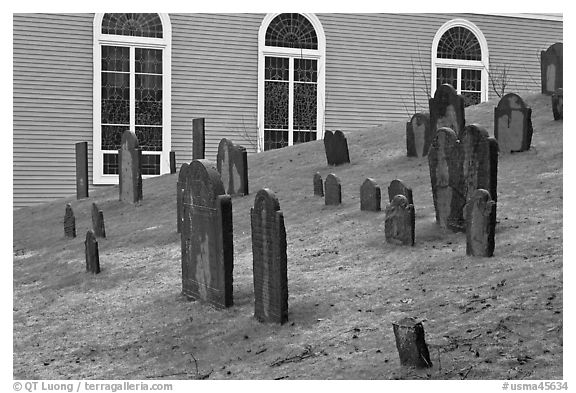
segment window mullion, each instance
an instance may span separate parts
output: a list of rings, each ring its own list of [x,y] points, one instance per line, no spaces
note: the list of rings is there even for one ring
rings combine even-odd
[[[457,94],[461,94],[462,90],[462,85],[461,87],[462,81],[461,75],[462,69],[463,68],[458,67],[457,70]]]
[[[289,98],[288,102],[289,106],[288,111],[288,144],[289,146],[293,145],[293,134],[294,130],[293,127],[294,120],[293,122],[294,108],[294,58],[290,56],[289,61]]]
[[[131,45],[130,50],[130,69],[129,67],[130,75],[130,99],[129,103],[130,117],[130,130],[135,132],[135,78],[135,47]]]

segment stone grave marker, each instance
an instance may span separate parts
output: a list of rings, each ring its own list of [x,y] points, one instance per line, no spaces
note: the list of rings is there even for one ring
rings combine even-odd
[[[462,154],[463,163],[462,168],[464,180],[464,192],[466,202],[478,188],[489,190],[492,200],[497,201],[497,186],[498,144],[494,138],[490,138],[487,131],[483,127],[473,124],[465,127],[460,143]]]
[[[513,93],[509,93],[502,97],[495,109],[494,126],[494,134],[498,142],[501,153],[519,152],[529,150],[533,132],[531,117],[532,112],[531,108],[527,107],[521,97]]]
[[[406,123],[406,134],[407,156],[410,157],[421,157],[426,156],[431,142],[432,136],[430,124],[430,117],[428,113],[417,113],[412,116],[410,121]]]
[[[413,246],[415,237],[415,215],[414,206],[408,203],[407,198],[403,195],[396,195],[391,202],[385,209],[385,237],[388,242],[391,243]]]
[[[142,191],[141,156],[142,153],[135,132],[126,129],[122,135],[121,147],[118,151],[119,171],[119,199],[124,202],[135,203],[143,199]]]
[[[176,172],[176,154],[174,151],[170,151],[169,155],[170,165],[170,174],[175,174]]]
[[[92,230],[88,230],[86,236],[85,245],[86,267],[86,271],[92,273],[96,274],[100,273],[99,253],[98,248],[98,243],[95,235]]]
[[[317,172],[313,177],[313,181],[314,193],[315,196],[319,196],[323,197],[324,195],[324,191],[323,180],[320,174],[320,173]]]
[[[254,206],[251,210],[252,250],[253,256],[253,274],[255,301],[255,317],[259,320],[265,322],[284,323],[288,321],[288,289],[287,266],[287,245],[283,214],[280,208],[278,200],[272,191],[268,189],[262,189],[256,194]]]
[[[104,221],[103,213],[94,202],[92,205],[92,229],[96,237],[101,237],[105,238],[106,236]]]
[[[193,120],[193,152],[192,159],[205,159],[205,118],[197,118]]]
[[[64,220],[64,229],[65,237],[71,238],[75,238],[76,236],[76,232],[75,217],[70,203],[67,203],[66,206]]]
[[[214,162],[206,160],[193,160],[190,165],[185,183],[183,206],[183,220],[181,240],[182,244],[182,293],[188,297],[204,301],[220,308],[233,306],[233,240],[232,207],[231,197],[226,195],[221,179]],[[191,196],[191,202],[186,201],[187,196]]]
[[[334,132],[327,130],[324,136],[324,143],[326,156],[328,165],[335,166],[351,162],[350,161],[347,140],[343,132],[339,130]]]
[[[360,207],[361,211],[381,211],[381,189],[372,178],[367,178],[363,183],[360,188]]]
[[[436,131],[443,127],[452,129],[459,139],[465,125],[465,109],[464,98],[460,95],[458,95],[454,87],[448,84],[444,84],[437,88],[433,98],[429,99],[430,121],[431,134],[434,138]]]
[[[466,233],[466,255],[489,257],[493,255],[495,245],[494,236],[495,238],[496,215],[496,203],[492,200],[488,191],[484,189],[476,189],[472,194],[465,205]]]
[[[177,233],[181,233],[181,230],[183,222],[183,211],[184,191],[186,188],[186,181],[188,177],[187,173],[189,169],[189,164],[183,163],[181,167],[178,175],[176,195],[177,203]],[[187,203],[192,203],[188,195]]]
[[[219,144],[217,156],[217,169],[220,174],[225,190],[228,195],[248,195],[248,174],[247,151],[243,146],[236,145],[230,140],[223,138]]]
[[[559,120],[563,119],[563,88],[560,88],[556,90],[556,91],[552,96],[552,107],[554,120]]]
[[[76,170],[76,189],[77,199],[88,198],[89,194],[88,162],[88,142],[80,142],[75,144]]]
[[[389,202],[392,202],[393,198],[397,195],[404,195],[407,199],[409,204],[414,204],[413,200],[413,196],[412,189],[406,186],[402,181],[398,179],[394,179],[389,185],[388,190]]]
[[[542,94],[552,95],[558,88],[563,88],[563,43],[555,43],[549,47],[546,51],[541,51],[541,78]]]
[[[425,339],[424,329],[422,323],[413,318],[407,317],[397,322],[393,322],[393,330],[401,365],[404,366],[419,368],[426,368],[433,367]]]
[[[326,177],[325,186],[325,205],[340,205],[342,200],[340,179],[334,174],[330,174]]]

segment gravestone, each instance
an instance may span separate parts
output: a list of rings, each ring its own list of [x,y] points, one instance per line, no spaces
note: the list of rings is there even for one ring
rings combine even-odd
[[[397,322],[393,322],[393,330],[401,365],[404,366],[419,368],[426,368],[433,367],[425,339],[424,329],[422,323],[417,321],[413,318],[404,318]]]
[[[217,157],[217,169],[221,176],[225,191],[229,195],[248,195],[248,173],[247,152],[245,148],[235,144],[224,137],[219,143]]]
[[[465,125],[465,109],[464,98],[460,95],[458,95],[454,87],[448,84],[444,84],[437,88],[433,98],[429,99],[430,121],[431,134],[433,138],[440,128],[444,127],[452,129],[459,139]]]
[[[391,243],[413,246],[415,237],[415,215],[414,206],[408,203],[407,198],[403,195],[396,195],[391,202],[385,209],[385,237],[388,242]]]
[[[142,191],[141,156],[142,155],[135,132],[127,130],[122,134],[121,147],[118,151],[119,171],[119,199],[124,202],[135,203],[143,199]]]
[[[531,108],[527,107],[521,97],[513,93],[509,93],[502,97],[495,109],[494,122],[494,134],[502,153],[519,152],[529,150],[533,132],[531,117],[532,112]]]
[[[426,156],[431,142],[432,136],[430,124],[430,117],[428,113],[415,113],[412,117],[410,121],[406,123],[406,135],[407,157],[421,157]]]
[[[462,162],[462,154],[457,137],[454,131],[448,128],[443,127],[438,130],[432,142],[428,155],[430,173],[433,199],[436,217],[436,221],[441,228],[456,231],[464,231],[464,222],[462,210],[465,204],[464,181]]]
[[[183,163],[181,167],[178,175],[176,195],[177,203],[177,233],[181,233],[182,226],[183,220],[183,211],[184,191],[186,188],[186,181],[188,177],[187,173],[189,169],[189,165],[187,163]],[[187,203],[191,202],[188,197]]]
[[[333,165],[335,166],[351,162],[350,161],[347,140],[345,136],[342,131],[338,130],[334,132],[327,130],[324,136],[324,143],[326,156],[328,165]]]
[[[64,229],[65,237],[71,238],[75,238],[76,236],[76,232],[75,217],[70,203],[67,203],[66,206],[64,220]]]
[[[367,178],[363,183],[360,188],[360,207],[361,211],[381,211],[381,189],[372,178]]]
[[[315,196],[319,196],[323,197],[324,196],[324,192],[323,181],[321,176],[318,172],[313,176],[313,180],[314,194]]]
[[[86,267],[86,271],[92,273],[96,274],[100,273],[99,253],[98,248],[98,243],[95,235],[92,230],[88,230],[86,236],[85,245]]]
[[[88,164],[88,142],[80,142],[75,144],[76,170],[76,189],[77,199],[88,198],[89,191]]]
[[[170,174],[175,174],[176,172],[176,154],[174,151],[170,151],[169,155],[170,165]]]
[[[103,213],[94,202],[92,205],[92,229],[96,237],[101,237],[105,238],[106,237],[104,221]]]
[[[252,250],[253,258],[253,274],[255,301],[255,317],[259,320],[265,322],[284,323],[288,321],[288,290],[287,267],[287,245],[283,214],[280,208],[278,200],[272,191],[268,189],[262,189],[256,194],[254,206],[251,210]]]
[[[205,118],[197,118],[193,120],[193,150],[192,159],[205,159]]]
[[[206,160],[193,160],[188,169],[183,201],[183,220],[181,240],[182,244],[182,293],[187,297],[204,301],[220,308],[233,306],[233,241],[232,208],[231,196],[225,194],[224,187],[214,162]],[[190,202],[185,199],[190,198]]]
[[[469,199],[476,189],[481,188],[489,191],[493,200],[497,201],[497,186],[498,144],[494,138],[490,138],[487,131],[474,123],[465,127],[460,143],[460,147],[462,151],[462,158],[463,160],[462,171],[464,179],[464,190],[465,202]]]
[[[341,204],[342,199],[341,190],[341,185],[340,180],[337,176],[333,174],[329,174],[326,178],[325,185],[325,205],[337,205]]]
[[[558,120],[563,119],[563,88],[560,88],[556,90],[556,91],[552,96],[552,107],[554,120]]]
[[[465,205],[466,233],[466,255],[489,257],[493,255],[495,244],[494,238],[495,234],[496,218],[496,202],[492,200],[488,191],[484,189],[476,189],[472,194]]]
[[[407,199],[409,204],[414,204],[413,200],[413,196],[412,189],[408,187],[399,179],[395,179],[389,184],[388,190],[389,202],[392,202],[393,198],[397,195],[404,195]]]
[[[541,51],[541,76],[542,94],[552,95],[558,88],[563,88],[563,43],[555,43],[549,47],[546,51]]]

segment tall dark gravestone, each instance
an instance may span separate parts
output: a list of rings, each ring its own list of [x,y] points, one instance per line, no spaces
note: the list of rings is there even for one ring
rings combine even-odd
[[[127,130],[122,134],[121,147],[118,151],[119,171],[119,199],[124,202],[135,203],[143,199],[142,188],[142,176],[141,172],[142,154],[135,132]]]
[[[181,233],[183,222],[183,211],[184,191],[186,188],[186,181],[188,177],[187,173],[189,169],[189,165],[187,163],[183,163],[180,169],[178,176],[176,191],[177,207],[177,233]],[[187,202],[188,203],[192,202],[189,199]]]
[[[406,186],[402,181],[398,179],[394,179],[389,185],[388,190],[389,202],[392,202],[393,198],[397,195],[404,195],[407,199],[409,204],[414,204],[413,200],[413,196],[412,189]]]
[[[255,300],[255,317],[259,320],[265,322],[284,323],[288,321],[288,289],[287,266],[287,249],[286,234],[283,214],[280,208],[278,200],[272,191],[268,189],[262,189],[256,194],[254,206],[251,210],[251,220],[254,288]]]
[[[205,159],[205,118],[197,118],[193,120],[192,124],[193,132],[193,150],[192,159]]]
[[[100,273],[99,253],[98,248],[98,243],[95,235],[92,230],[88,230],[86,235],[85,246],[86,267],[86,271],[92,273],[96,274]]]
[[[433,134],[432,134],[430,124],[430,117],[428,113],[417,113],[412,116],[410,121],[406,123],[406,134],[407,156],[410,157],[422,157],[427,155]]]
[[[169,155],[170,165],[170,174],[175,174],[176,172],[176,154],[174,151],[170,151]]]
[[[430,359],[429,351],[425,339],[425,333],[422,323],[412,318],[408,317],[393,323],[393,330],[401,365],[404,366],[419,368],[427,368],[432,367],[432,363]]]
[[[489,192],[484,189],[476,189],[469,198],[464,208],[466,223],[466,255],[489,257],[493,255],[495,244],[496,208],[496,202],[492,200]]]
[[[495,109],[494,122],[494,134],[502,153],[519,152],[529,150],[533,132],[531,117],[532,112],[531,108],[527,107],[521,97],[513,93],[509,93],[502,97]]]
[[[360,211],[381,211],[381,189],[372,178],[367,178],[363,183],[360,188]]]
[[[64,229],[65,237],[71,238],[75,238],[76,236],[76,230],[75,217],[70,203],[67,203],[66,206],[64,220]]]
[[[415,238],[415,215],[414,206],[408,203],[407,198],[403,195],[396,195],[391,202],[385,209],[385,238],[389,243],[393,243],[413,246]]]
[[[226,195],[221,179],[214,162],[206,160],[193,160],[190,165],[185,183],[183,206],[183,222],[181,239],[182,243],[182,293],[188,297],[201,300],[220,308],[233,306],[233,242],[232,203],[230,195]],[[187,196],[191,196],[191,202],[186,201]]]
[[[554,120],[559,120],[563,119],[563,88],[558,88],[552,96],[552,107]]]
[[[219,144],[217,156],[217,169],[221,176],[225,191],[229,195],[248,195],[248,171],[247,152],[244,147],[237,145],[224,137]]]
[[[320,173],[317,172],[313,177],[313,183],[314,195],[323,197],[324,195],[324,191],[323,180],[320,174]]]
[[[324,143],[326,156],[328,165],[332,165],[335,166],[347,163],[350,163],[349,152],[348,147],[347,140],[343,132],[339,130],[334,132],[327,130],[324,136]]]
[[[464,192],[466,202],[478,188],[488,190],[493,200],[497,201],[497,187],[498,145],[494,138],[490,138],[487,131],[483,128],[475,124],[465,126],[460,143],[460,147],[462,151],[462,158],[463,160],[462,171],[464,179]]]
[[[546,51],[541,51],[541,76],[542,94],[552,95],[558,88],[563,88],[563,43],[555,43],[549,47]]]
[[[76,189],[77,199],[88,198],[89,194],[88,161],[88,142],[80,142],[75,144],[76,170]]]
[[[91,213],[92,221],[92,229],[96,237],[101,237],[105,238],[106,236],[103,213],[94,202],[92,205],[92,215]]]
[[[340,179],[334,174],[330,174],[326,177],[325,186],[325,205],[340,205],[342,200]]]
[[[460,95],[458,95],[454,87],[448,84],[444,84],[437,88],[433,98],[429,99],[430,121],[431,134],[434,138],[436,131],[443,127],[452,129],[459,139],[465,125],[465,107],[464,98]]]

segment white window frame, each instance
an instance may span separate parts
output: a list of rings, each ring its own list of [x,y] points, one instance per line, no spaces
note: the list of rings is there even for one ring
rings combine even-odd
[[[93,184],[100,185],[118,184],[118,175],[103,174],[103,152],[101,146],[101,47],[105,45],[130,47],[131,66],[133,64],[135,47],[163,50],[162,59],[162,86],[163,92],[162,119],[162,150],[160,154],[160,175],[170,173],[169,153],[171,149],[171,50],[172,33],[170,20],[168,14],[158,13],[162,23],[163,38],[139,37],[105,34],[101,33],[104,13],[97,13],[94,18],[93,51],[94,68],[93,91]],[[130,116],[133,120],[135,110],[133,89],[135,89],[135,71],[131,67],[130,86],[131,91]],[[156,175],[143,175],[143,179],[158,176]],[[134,124],[131,120],[130,130],[134,131]],[[157,152],[150,153],[144,152],[142,154],[157,154]]]
[[[294,58],[301,58],[317,60],[318,71],[317,88],[317,123],[316,136],[317,140],[323,139],[324,135],[325,99],[325,62],[326,40],[324,30],[320,21],[314,14],[308,13],[299,13],[303,16],[308,19],[314,28],[317,36],[318,44],[318,49],[314,50],[310,49],[288,48],[284,47],[266,46],[265,41],[266,32],[273,19],[282,13],[271,13],[266,15],[261,24],[258,35],[258,145],[258,152],[264,151],[264,116],[265,94],[265,57],[289,57],[290,71],[293,70]],[[289,77],[289,146],[292,145],[293,133],[293,91],[294,79],[292,71]]]
[[[481,70],[481,102],[488,101],[489,97],[488,79],[489,77],[489,55],[487,42],[481,30],[473,23],[464,19],[453,19],[443,24],[436,33],[432,45],[431,74],[431,95],[433,96],[437,88],[437,68],[457,68],[457,93],[461,95],[461,73],[462,69]],[[450,59],[441,59],[437,58],[438,45],[444,33],[454,27],[462,27],[468,29],[475,35],[479,43],[481,50],[481,61],[470,60]]]

